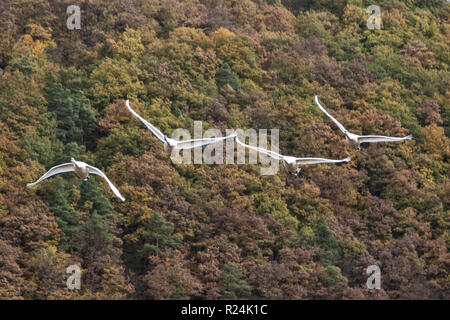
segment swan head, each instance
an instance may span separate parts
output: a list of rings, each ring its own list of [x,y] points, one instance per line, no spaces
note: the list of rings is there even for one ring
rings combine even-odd
[[[72,157],[70,161],[76,168],[80,168],[81,163],[78,162]]]

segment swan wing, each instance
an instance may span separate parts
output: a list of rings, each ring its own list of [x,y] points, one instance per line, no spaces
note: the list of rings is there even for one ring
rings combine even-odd
[[[142,122],[143,122],[146,127],[160,140],[164,143],[166,142],[164,134],[158,129],[150,123],[144,119],[139,115],[131,108],[129,104],[129,100],[126,100],[126,105],[130,112],[135,116]]]
[[[236,135],[236,139],[235,137],[237,143],[242,146],[256,151],[260,153],[273,158],[277,160],[282,160],[283,158],[284,157],[280,154],[270,150],[258,147],[251,146],[241,142]]]
[[[230,138],[233,138],[237,135],[234,133],[228,136],[213,138],[194,139],[188,140],[178,141],[176,147],[178,149],[190,149],[216,143]]]
[[[318,99],[318,98],[317,94],[315,97],[315,101],[319,108],[335,123],[344,134],[348,133],[347,132],[347,129],[331,115],[327,112],[325,108],[321,105]]]
[[[27,184],[27,187],[31,187],[44,180],[48,178],[57,174],[67,172],[71,172],[75,171],[74,165],[71,163],[66,163],[59,165],[55,166],[50,169],[42,176],[36,181],[32,183]]]
[[[360,143],[367,143],[386,142],[393,142],[406,140],[410,140],[412,139],[412,135],[411,135],[404,137],[397,137],[381,136],[371,135],[368,135],[364,136],[359,136],[358,139]]]
[[[104,173],[99,169],[90,165],[86,164],[86,168],[88,169],[89,174],[94,174],[99,176],[105,179],[107,182],[109,186],[115,195],[123,201],[125,201],[125,199],[120,193],[118,190],[112,183]]]
[[[296,158],[295,160],[297,165],[315,164],[326,163],[337,163],[348,162],[352,159],[349,157],[347,157],[347,158],[339,160],[330,159],[322,158]]]

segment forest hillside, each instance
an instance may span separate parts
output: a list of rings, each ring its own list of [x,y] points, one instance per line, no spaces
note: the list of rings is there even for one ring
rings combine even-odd
[[[0,299],[450,299],[450,181],[449,177],[450,123],[450,7],[447,1],[282,0],[1,0],[0,12]],[[124,105],[128,98],[132,108],[170,137],[178,127],[193,131],[194,121],[202,121],[203,129],[279,129],[279,151],[285,155],[339,159],[351,156],[349,163],[302,166],[301,176],[289,176],[283,171],[268,176],[260,175],[261,164],[173,164],[160,142]],[[93,176],[84,182],[71,173],[58,174],[31,188],[26,187],[53,166],[70,161],[71,156],[101,169],[127,199],[121,203],[101,177]],[[363,144],[360,150],[347,147],[343,133],[314,103],[314,95],[352,133],[415,137],[410,141]],[[81,290],[68,290],[66,269],[73,264],[81,268]],[[367,267],[377,265],[381,272],[381,290],[367,289]],[[80,8],[81,28],[68,28],[68,6],[75,4]],[[369,5],[380,7],[380,28],[368,28]]]

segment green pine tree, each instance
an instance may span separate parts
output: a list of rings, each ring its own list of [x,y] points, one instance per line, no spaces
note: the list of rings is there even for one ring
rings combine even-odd
[[[84,144],[87,136],[95,130],[97,124],[94,111],[91,108],[89,100],[79,91],[72,96],[71,91],[68,89],[63,88],[61,84],[56,82],[50,87],[49,91],[48,110],[53,114],[57,121],[57,130],[56,134],[58,138],[65,143],[73,141]]]
[[[327,223],[323,217],[321,217],[317,225],[315,232],[316,242],[320,247],[324,249],[324,252],[320,255],[320,259],[321,263],[327,266],[330,265],[334,265],[341,260],[341,249],[337,240],[334,235],[331,231],[327,224]]]
[[[242,87],[239,80],[239,76],[234,72],[232,70],[228,63],[224,63],[216,74],[216,77],[217,85],[221,88],[227,84],[229,84],[232,88],[236,90]]]
[[[248,285],[245,280],[242,279],[242,271],[237,265],[233,263],[228,263],[230,264],[225,264],[222,272],[220,276],[218,281],[219,291],[222,296],[222,299],[230,300],[241,299],[247,299],[251,292],[251,286]]]
[[[82,205],[88,201],[92,202],[91,212],[96,211],[99,215],[107,217],[114,217],[115,215],[113,208],[107,196],[105,196],[104,191],[98,184],[96,180],[101,178],[94,175],[90,175],[87,181],[83,181],[80,186],[80,190],[81,196],[80,201],[80,205]]]
[[[24,76],[24,77],[28,79],[31,75],[35,73],[34,65],[33,64],[28,58],[29,57],[25,57],[17,61],[13,64],[13,69],[16,69],[20,71]]]
[[[145,231],[141,234],[144,242],[142,249],[139,251],[142,253],[150,253],[156,255],[161,256],[165,247],[176,247],[179,243],[179,239],[174,233],[174,229],[168,225],[165,219],[159,212],[155,211],[152,215],[146,222],[144,226]]]
[[[49,198],[49,207],[51,211],[55,214],[57,222],[62,231],[60,239],[60,249],[66,250],[69,246],[70,240],[73,234],[80,231],[80,227],[79,223],[81,216],[70,204],[68,199],[70,199],[69,194],[66,189],[65,180],[61,177],[55,177],[52,188],[54,191],[53,195]]]

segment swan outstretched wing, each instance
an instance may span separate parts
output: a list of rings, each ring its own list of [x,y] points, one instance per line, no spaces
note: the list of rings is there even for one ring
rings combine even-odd
[[[129,100],[126,100],[126,105],[130,112],[135,116],[142,122],[143,122],[146,127],[160,140],[164,143],[166,142],[164,134],[158,129],[150,123],[144,119],[139,115],[131,108],[129,104]]]
[[[405,137],[397,137],[381,136],[371,135],[367,135],[365,136],[358,136],[358,141],[361,143],[366,143],[385,142],[393,142],[407,140],[411,140],[413,135],[409,135]]]
[[[349,157],[347,157],[347,158],[339,160],[330,159],[322,158],[296,158],[295,160],[297,165],[317,164],[324,163],[337,163],[348,162],[352,159]]]
[[[277,160],[279,160],[283,159],[283,156],[280,154],[273,151],[258,147],[251,146],[241,142],[238,138],[237,135],[235,139],[238,144],[242,146],[256,151],[260,153],[273,158]]]
[[[235,133],[232,134],[228,136],[213,138],[193,139],[189,140],[177,141],[176,149],[180,149],[184,150],[186,149],[190,149],[202,146],[216,143],[227,139],[236,137]]]
[[[86,163],[86,167],[88,170],[89,174],[94,174],[100,176],[106,180],[109,186],[115,195],[123,201],[125,201],[125,199],[120,193],[118,190],[112,183],[104,173],[99,169],[90,165],[87,165]]]
[[[60,173],[69,172],[73,172],[74,170],[74,165],[71,163],[67,163],[56,166],[53,167],[49,170],[35,182],[27,184],[27,187],[31,187],[35,185],[43,180]]]
[[[348,132],[346,128],[332,116],[327,112],[325,108],[321,105],[318,99],[318,98],[317,94],[315,97],[315,101],[319,108],[335,123],[344,134],[345,134]]]

